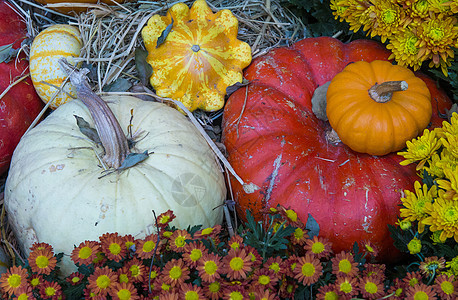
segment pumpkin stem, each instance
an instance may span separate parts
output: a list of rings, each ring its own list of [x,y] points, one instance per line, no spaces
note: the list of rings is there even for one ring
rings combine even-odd
[[[394,92],[399,91],[403,91],[407,90],[408,86],[407,82],[405,81],[388,81],[379,84],[377,83],[371,87],[368,91],[369,94],[371,98],[375,101],[379,103],[384,103],[390,101]]]
[[[78,99],[80,99],[87,107],[94,121],[96,129],[105,152],[103,159],[107,166],[115,169],[119,168],[129,152],[130,152],[127,139],[119,123],[113,113],[104,100],[93,92],[89,85],[86,74],[90,71],[84,68],[80,70],[76,69],[62,58],[59,61],[61,67],[68,73],[71,84],[75,87]]]

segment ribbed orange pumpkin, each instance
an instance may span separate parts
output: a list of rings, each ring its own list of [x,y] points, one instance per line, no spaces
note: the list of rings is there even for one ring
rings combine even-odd
[[[372,62],[359,61],[351,64],[333,78],[327,91],[327,104],[326,111],[329,122],[343,143],[355,151],[375,155],[383,155],[400,150],[405,147],[407,141],[417,136],[426,128],[430,121],[432,112],[431,96],[426,84],[411,71],[403,66],[393,65],[389,61],[376,60]]]

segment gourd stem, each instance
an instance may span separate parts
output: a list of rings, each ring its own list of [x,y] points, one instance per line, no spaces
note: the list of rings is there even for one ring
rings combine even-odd
[[[407,90],[408,86],[407,82],[405,81],[389,81],[373,85],[368,91],[369,94],[371,98],[375,101],[379,103],[384,103],[390,101],[394,92],[399,91],[403,91]]]
[[[69,76],[70,81],[76,90],[77,96],[87,107],[94,121],[96,129],[105,152],[103,159],[107,166],[115,169],[119,168],[129,152],[130,152],[128,145],[127,139],[119,123],[111,110],[105,101],[93,92],[89,85],[86,75],[89,71],[86,69],[77,70],[63,59],[62,58],[59,62],[62,68],[66,71]]]

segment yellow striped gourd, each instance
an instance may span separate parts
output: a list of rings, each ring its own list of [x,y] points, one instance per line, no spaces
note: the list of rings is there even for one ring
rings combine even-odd
[[[61,24],[51,26],[39,33],[35,38],[32,44],[30,52],[30,72],[32,81],[37,92],[41,99],[47,104],[57,91],[58,94],[50,105],[53,110],[58,106],[71,100],[76,94],[74,87],[68,82],[63,86],[62,91],[58,91],[55,86],[60,87],[67,77],[63,70],[59,66],[58,60],[64,56],[71,65],[76,65],[75,57],[79,57],[82,46],[82,42],[78,28],[74,26]]]

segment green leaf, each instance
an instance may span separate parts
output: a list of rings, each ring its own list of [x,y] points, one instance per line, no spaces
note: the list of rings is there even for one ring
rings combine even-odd
[[[173,27],[174,21],[173,17],[172,20],[172,22],[167,26],[158,38],[157,41],[156,48],[157,48],[164,43],[168,35],[171,31]]]
[[[153,72],[153,70],[151,66],[147,61],[148,52],[141,48],[139,47],[135,49],[135,64],[139,79],[144,86],[147,86],[149,82],[151,76]]]
[[[129,90],[132,86],[132,83],[128,80],[126,78],[122,78],[120,77],[113,82],[103,87],[103,91],[106,92],[125,92]]]
[[[320,228],[319,225],[309,212],[305,227],[308,231],[308,234],[310,238],[312,238],[319,235]]]
[[[146,150],[142,153],[129,153],[124,160],[121,165],[121,166],[116,170],[121,171],[134,166],[139,163],[145,160],[149,157],[148,150]]]
[[[5,62],[9,62],[11,58],[12,57],[13,57],[16,51],[12,48],[13,44],[10,44],[6,45],[0,46],[0,63]]]
[[[76,117],[77,127],[78,125],[80,131],[91,140],[96,143],[99,144],[101,143],[99,136],[95,128],[91,127],[90,124],[81,117],[74,115],[75,119]]]

